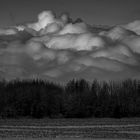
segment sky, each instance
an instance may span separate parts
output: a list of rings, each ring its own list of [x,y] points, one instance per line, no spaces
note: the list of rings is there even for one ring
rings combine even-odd
[[[51,10],[58,14],[65,12],[71,13],[70,14],[72,18],[76,18],[80,17],[85,21],[90,24],[103,24],[107,25],[122,24],[130,22],[140,18],[140,0],[0,0],[0,20],[0,25],[1,27],[16,24],[23,23],[29,21],[35,21],[36,19],[36,15],[42,11],[45,10]]]

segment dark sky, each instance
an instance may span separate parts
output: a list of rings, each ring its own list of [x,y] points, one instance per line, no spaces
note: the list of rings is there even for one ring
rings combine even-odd
[[[93,24],[106,24],[110,25],[115,24],[125,23],[138,19],[140,19],[140,0],[0,0],[0,26],[5,26],[17,23],[21,23],[23,22],[35,20],[38,13],[44,10],[52,10],[57,13],[67,12],[70,13],[71,17],[75,18],[80,17],[85,21],[88,23]]]

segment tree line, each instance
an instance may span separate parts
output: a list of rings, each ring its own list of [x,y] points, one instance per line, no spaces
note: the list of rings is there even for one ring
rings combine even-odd
[[[54,83],[46,81],[40,80],[22,80],[24,81],[16,80],[7,82],[5,81],[0,81],[0,118],[17,118],[24,117],[41,118],[45,117],[54,118],[77,118],[98,117],[110,117],[114,118],[131,117],[140,117],[140,80],[132,80],[130,79],[118,82],[112,81],[107,82],[103,81],[102,82],[95,80],[91,83],[90,83],[83,79],[77,80],[73,79],[64,85]]]

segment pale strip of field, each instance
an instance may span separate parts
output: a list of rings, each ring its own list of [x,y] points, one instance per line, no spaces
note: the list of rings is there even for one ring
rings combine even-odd
[[[65,120],[61,119],[57,120],[58,119],[46,120],[48,119],[38,120],[30,120],[26,119],[28,120],[1,120],[0,123],[0,140],[125,140],[129,139],[134,140],[140,140],[140,119],[130,119],[125,119],[121,120],[121,119],[117,120],[101,119],[102,120],[90,119],[84,120],[69,119]]]
[[[14,126],[4,125],[0,125],[0,129],[23,129],[21,128],[26,129],[54,129],[52,128],[57,129],[63,129],[67,128],[65,129],[70,128],[78,128],[76,129],[80,128],[84,128],[82,129],[89,128],[120,128],[121,127],[125,128],[130,127],[140,127],[140,124],[129,124],[125,125],[88,125],[82,126],[84,125],[80,126],[72,126],[74,125],[70,126]]]
[[[61,138],[2,138],[2,139],[0,138],[0,140],[127,140],[127,139],[121,139],[121,138],[94,138],[94,139],[93,138],[63,138],[61,137]],[[135,139],[131,139],[131,140],[135,140]],[[129,138],[128,140],[130,140]]]

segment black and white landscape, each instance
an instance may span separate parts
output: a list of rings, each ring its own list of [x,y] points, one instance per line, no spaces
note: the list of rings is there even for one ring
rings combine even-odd
[[[0,138],[8,140],[33,139],[37,139],[42,140],[46,139],[65,140],[76,139],[83,140],[98,139],[98,140],[105,139],[114,140],[129,139],[140,139],[140,47],[140,1],[138,0],[61,0],[32,0],[28,1],[18,0],[4,0],[0,5]]]

